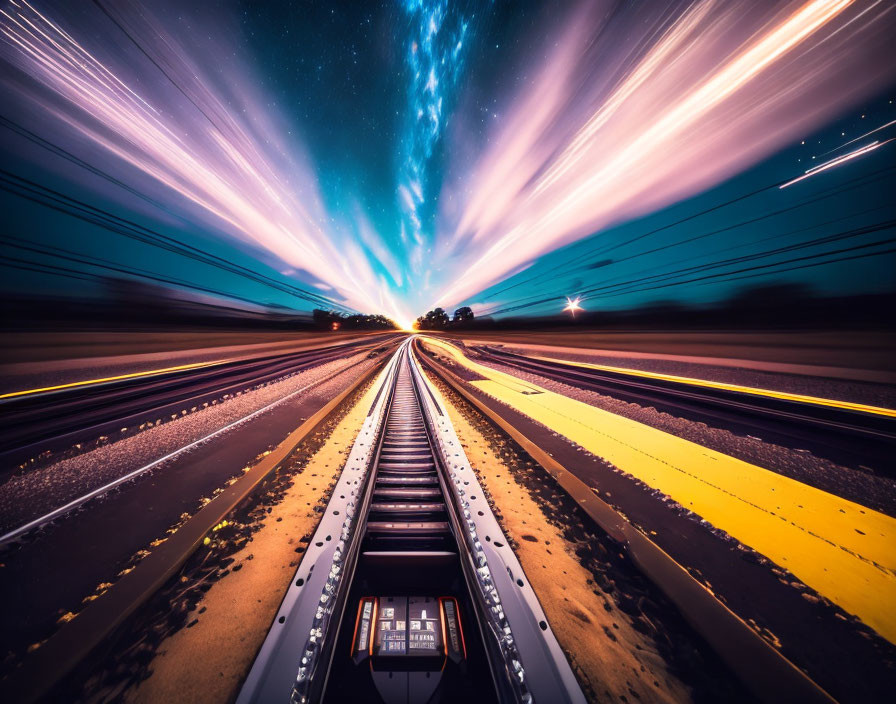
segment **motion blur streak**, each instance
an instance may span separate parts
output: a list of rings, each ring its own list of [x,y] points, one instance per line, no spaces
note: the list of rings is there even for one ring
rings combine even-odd
[[[219,361],[195,363],[157,369],[89,380],[67,383],[53,386],[30,389],[2,394],[0,394],[0,400],[23,396],[40,394],[78,387],[102,384],[110,382],[159,375],[179,371],[183,371],[223,364],[226,360]]]
[[[892,120],[877,127],[830,150],[821,154],[821,156],[837,151],[862,139],[892,126],[896,124],[896,120]]]
[[[61,25],[24,0],[12,1],[0,11],[0,30],[5,41],[3,57],[37,82],[13,83],[21,95],[71,127],[75,132],[184,197],[233,235],[260,245],[287,263],[308,272],[346,296],[349,305],[360,310],[384,310],[391,315],[401,315],[362,251],[346,234],[325,230],[330,220],[323,208],[310,167],[295,164],[295,148],[286,148],[282,130],[273,124],[268,107],[250,93],[253,82],[246,71],[228,66],[228,92],[218,89],[198,57],[212,57],[219,63],[225,47],[203,53],[193,46],[193,53],[149,17],[145,9],[117,3],[112,18],[140,49],[141,55],[126,54],[118,72],[109,59],[101,60]],[[141,74],[136,72],[148,59],[156,66]],[[171,86],[159,80],[166,77],[179,92],[172,97]]]
[[[501,128],[497,129],[460,193],[447,194],[464,200],[457,216],[442,215],[442,256],[446,259],[440,304],[461,302],[506,277],[509,272],[543,254],[614,223],[664,207],[714,185],[754,164],[893,78],[895,66],[884,59],[893,27],[893,5],[849,0],[815,0],[805,3],[743,3],[702,0],[680,9],[644,8],[634,20],[592,5],[579,9],[531,85],[512,100]]]
[[[890,139],[883,142],[876,141],[819,165],[805,171],[803,175],[778,186],[782,189],[822,172],[875,150],[894,140]]]

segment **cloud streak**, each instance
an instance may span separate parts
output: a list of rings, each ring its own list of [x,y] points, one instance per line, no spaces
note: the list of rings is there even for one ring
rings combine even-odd
[[[17,95],[70,128],[54,135],[54,140],[85,141],[101,149],[92,158],[126,164],[183,198],[189,210],[218,228],[268,251],[287,264],[310,274],[311,283],[324,284],[342,296],[346,306],[364,311],[383,311],[396,317],[407,317],[372,264],[378,261],[397,278],[397,265],[363,215],[359,223],[360,235],[337,231],[323,206],[313,170],[300,157],[302,150],[285,138],[286,129],[277,124],[263,98],[253,94],[253,75],[233,58],[223,58],[220,45],[197,50],[202,40],[195,37],[190,48],[162,27],[146,10],[121,3],[101,21],[112,20],[134,45],[110,42],[92,48],[76,37],[77,31],[62,24],[26,0],[13,0],[0,9],[3,58],[33,80],[14,83]],[[203,64],[202,57],[216,56],[217,72]],[[101,57],[100,53],[117,46],[117,54]],[[227,90],[221,87],[220,75],[226,75]],[[372,253],[372,259],[360,248],[359,241]]]
[[[650,212],[701,191],[754,164],[894,77],[893,65],[884,59],[893,27],[893,7],[884,3],[837,0],[753,4],[703,0],[675,9],[663,8],[637,22],[590,5],[575,13],[530,85],[510,102],[504,121],[465,178],[459,215],[441,219],[439,257],[445,264],[437,304],[457,304],[507,277],[517,267],[559,247],[631,217]]]
[[[62,4],[50,15],[32,0],[0,0],[0,58],[5,59],[4,88],[42,122],[49,115],[51,140],[166,205],[173,202],[193,220],[252,245],[261,259],[270,252],[279,272],[296,271],[303,282],[352,308],[406,321],[429,307],[483,300],[477,294],[529,266],[542,255],[612,225],[657,210],[713,186],[769,156],[894,79],[896,67],[888,58],[896,8],[883,0],[778,0],[761,3],[708,0],[631,5],[605,1],[581,3],[551,33],[539,26],[546,52],[519,41],[529,52],[516,75],[501,75],[502,85],[515,86],[512,96],[487,95],[488,127],[482,129],[481,100],[461,101],[477,114],[452,113],[474,39],[483,32],[483,20],[439,0],[405,0],[401,14],[402,77],[409,80],[399,106],[405,114],[395,141],[394,204],[365,213],[363,194],[350,194],[345,212],[330,212],[324,203],[317,172],[241,58],[238,41],[204,21],[201,31],[181,19],[163,23],[141,6],[122,0],[100,13],[94,5]],[[378,227],[393,234],[385,241]]]

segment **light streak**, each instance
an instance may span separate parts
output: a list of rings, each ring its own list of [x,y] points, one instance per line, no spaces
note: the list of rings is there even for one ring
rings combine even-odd
[[[182,207],[217,229],[262,248],[295,269],[310,273],[311,284],[327,283],[349,306],[362,311],[382,311],[394,317],[410,317],[395,302],[377,269],[396,270],[391,261],[379,262],[385,251],[378,235],[361,223],[362,233],[340,231],[323,205],[314,171],[301,157],[302,149],[285,138],[286,130],[263,97],[254,93],[255,78],[235,57],[232,42],[225,49],[214,43],[229,35],[205,26],[211,47],[195,34],[183,42],[160,26],[145,8],[122,4],[110,11],[139,45],[140,53],[111,42],[89,46],[75,28],[66,26],[24,0],[0,8],[0,50],[5,60],[34,81],[10,81],[8,94],[17,96],[43,119],[47,115],[66,126],[53,140],[68,139],[74,151],[83,151],[85,138],[93,147],[91,161],[108,158],[112,168],[132,167],[128,180],[143,179],[141,191],[161,186],[183,198]],[[219,76],[227,76],[227,89],[220,88]],[[92,27],[83,37],[96,37]],[[102,26],[112,28],[105,17]]]
[[[152,370],[131,373],[97,379],[74,382],[52,386],[18,391],[0,394],[0,400],[23,396],[42,394],[73,388],[111,383],[112,382],[165,374],[181,371],[194,370],[224,364],[231,360],[227,359],[209,362],[194,363]]]
[[[227,33],[208,26],[181,38],[162,28],[144,8],[121,1],[108,10],[140,47],[139,53],[120,36],[104,42],[102,29],[118,32],[105,18],[100,28],[84,26],[87,13],[61,5],[57,17],[35,9],[34,0],[0,3],[0,53],[5,62],[2,81],[9,97],[29,106],[42,127],[49,119],[68,127],[54,132],[71,152],[109,161],[120,180],[146,193],[172,195],[194,218],[253,245],[255,256],[276,256],[277,266],[359,310],[382,311],[397,321],[413,319],[409,311],[463,303],[551,251],[613,225],[662,208],[718,184],[821,125],[896,78],[896,63],[883,61],[893,36],[894,6],[881,0],[777,0],[765,4],[699,0],[686,4],[649,3],[605,13],[600,3],[582,1],[558,32],[544,32],[547,56],[537,53],[505,85],[520,86],[515,96],[489,96],[488,113],[502,116],[483,134],[462,121],[481,123],[481,115],[450,114],[480,12],[468,18],[443,0],[406,0],[406,67],[411,78],[397,157],[398,173],[394,192],[399,212],[390,242],[357,205],[343,217],[325,207],[316,172],[256,84]],[[435,172],[446,174],[436,199]],[[444,153],[455,162],[443,166],[435,161]],[[446,133],[454,142],[438,147]]]
[[[442,192],[452,204],[441,217],[437,259],[446,263],[439,276],[440,292],[433,305],[459,305],[507,277],[517,266],[610,226],[656,210],[706,189],[762,160],[797,137],[816,129],[858,99],[878,91],[896,76],[896,65],[874,59],[885,54],[894,27],[886,3],[845,0],[745,4],[698,0],[670,19],[665,7],[652,12],[639,5],[639,16],[617,33],[605,14],[583,10],[573,16],[561,37],[554,36],[548,58],[538,57],[540,68],[502,112],[505,117],[470,167],[454,169],[469,174],[461,186]],[[448,152],[466,155],[473,151],[461,141]]]
[[[882,416],[896,418],[896,409],[825,398],[748,386],[655,372],[547,357],[533,354],[532,359],[542,360],[554,363],[616,373],[643,378],[674,382],[680,384],[723,390],[784,400],[802,404],[817,405]]]
[[[839,150],[871,135],[883,130],[896,124],[896,120],[892,120],[859,136],[844,143],[830,150],[819,155],[821,157]]]
[[[851,160],[875,150],[896,139],[894,138],[881,142],[875,141],[870,144],[811,168],[802,175],[785,183],[780,185],[778,189],[783,189],[817,174],[830,169]]]

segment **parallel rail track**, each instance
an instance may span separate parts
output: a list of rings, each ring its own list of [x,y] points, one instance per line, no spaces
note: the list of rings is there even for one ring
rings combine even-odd
[[[573,464],[564,465],[543,447],[470,390],[461,378],[425,352],[419,355],[423,366],[456,393],[477,412],[514,441],[542,467],[597,526],[618,542],[641,572],[664,592],[687,620],[755,696],[762,702],[814,702],[832,704],[835,700],[779,651],[770,645],[744,621],[647,535],[613,507],[595,494],[589,486],[576,475]],[[418,341],[417,353],[423,352]]]
[[[378,391],[325,512],[239,696],[238,703],[366,701],[402,702],[473,701],[526,702],[582,702],[583,696],[537,600],[484,497],[440,400],[436,398],[412,352],[413,342],[407,340],[380,373]],[[635,563],[673,599],[739,674],[747,673],[763,699],[778,700],[782,691],[808,701],[829,701],[825,694],[760,639],[666,555],[528,440],[507,429],[585,510],[630,552]],[[290,450],[284,447],[210,504],[104,596],[43,645],[20,672],[14,689],[29,700],[71,670],[177,570],[211,527],[230,511]],[[349,388],[296,431],[296,438],[304,437],[351,392]],[[444,368],[423,357],[425,366],[463,393]]]
[[[0,472],[7,471],[39,452],[66,449],[75,443],[142,422],[159,418],[221,397],[274,381],[285,376],[343,357],[350,351],[361,351],[383,346],[384,339],[373,342],[360,341],[338,346],[224,362],[157,374],[0,399],[0,409],[5,419],[0,432]]]
[[[241,694],[240,702],[384,701],[395,702],[475,701],[584,703],[584,697],[538,602],[500,528],[440,404],[413,361],[406,342],[380,372],[378,392],[327,507]],[[35,701],[49,695],[67,674],[91,659],[101,643],[175,574],[213,525],[237,505],[287,455],[297,440],[291,439],[195,515],[166,542],[40,647],[5,684],[19,701]],[[363,378],[295,431],[296,438],[304,437],[356,388]],[[358,622],[366,623],[362,642]]]
[[[835,461],[851,464],[873,463],[883,469],[890,468],[896,448],[896,419],[850,410],[707,387],[696,388],[672,381],[643,378],[527,357],[486,345],[473,350],[480,359],[507,366],[579,388],[605,394],[615,398],[679,415],[688,419],[759,436],[768,442],[810,450]]]
[[[131,571],[119,579],[106,591],[88,605],[73,619],[63,625],[36,650],[25,657],[20,667],[3,679],[3,689],[10,700],[24,702],[51,701],[70,698],[58,690],[75,669],[98,665],[103,644],[114,638],[125,622],[173,577],[200,545],[212,529],[253,494],[259,485],[290,457],[298,447],[354,394],[372,379],[382,368],[384,362],[377,364],[358,376],[344,389],[317,410],[265,457],[215,497],[182,525],[166,541],[156,548]]]

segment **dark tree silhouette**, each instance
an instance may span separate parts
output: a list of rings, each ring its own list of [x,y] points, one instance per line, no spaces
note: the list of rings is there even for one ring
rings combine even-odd
[[[467,323],[471,322],[475,316],[473,314],[473,309],[468,306],[464,306],[454,311],[454,323]]]
[[[417,328],[423,330],[439,330],[447,328],[450,322],[447,314],[443,309],[439,307],[425,314],[417,319]]]
[[[312,315],[315,326],[324,329],[396,329],[397,325],[393,321],[382,315],[364,315],[358,314],[346,316],[337,312],[315,309]]]
[[[471,308],[466,305],[455,310],[452,322],[454,327],[464,327],[472,323],[474,319],[474,314]]]

